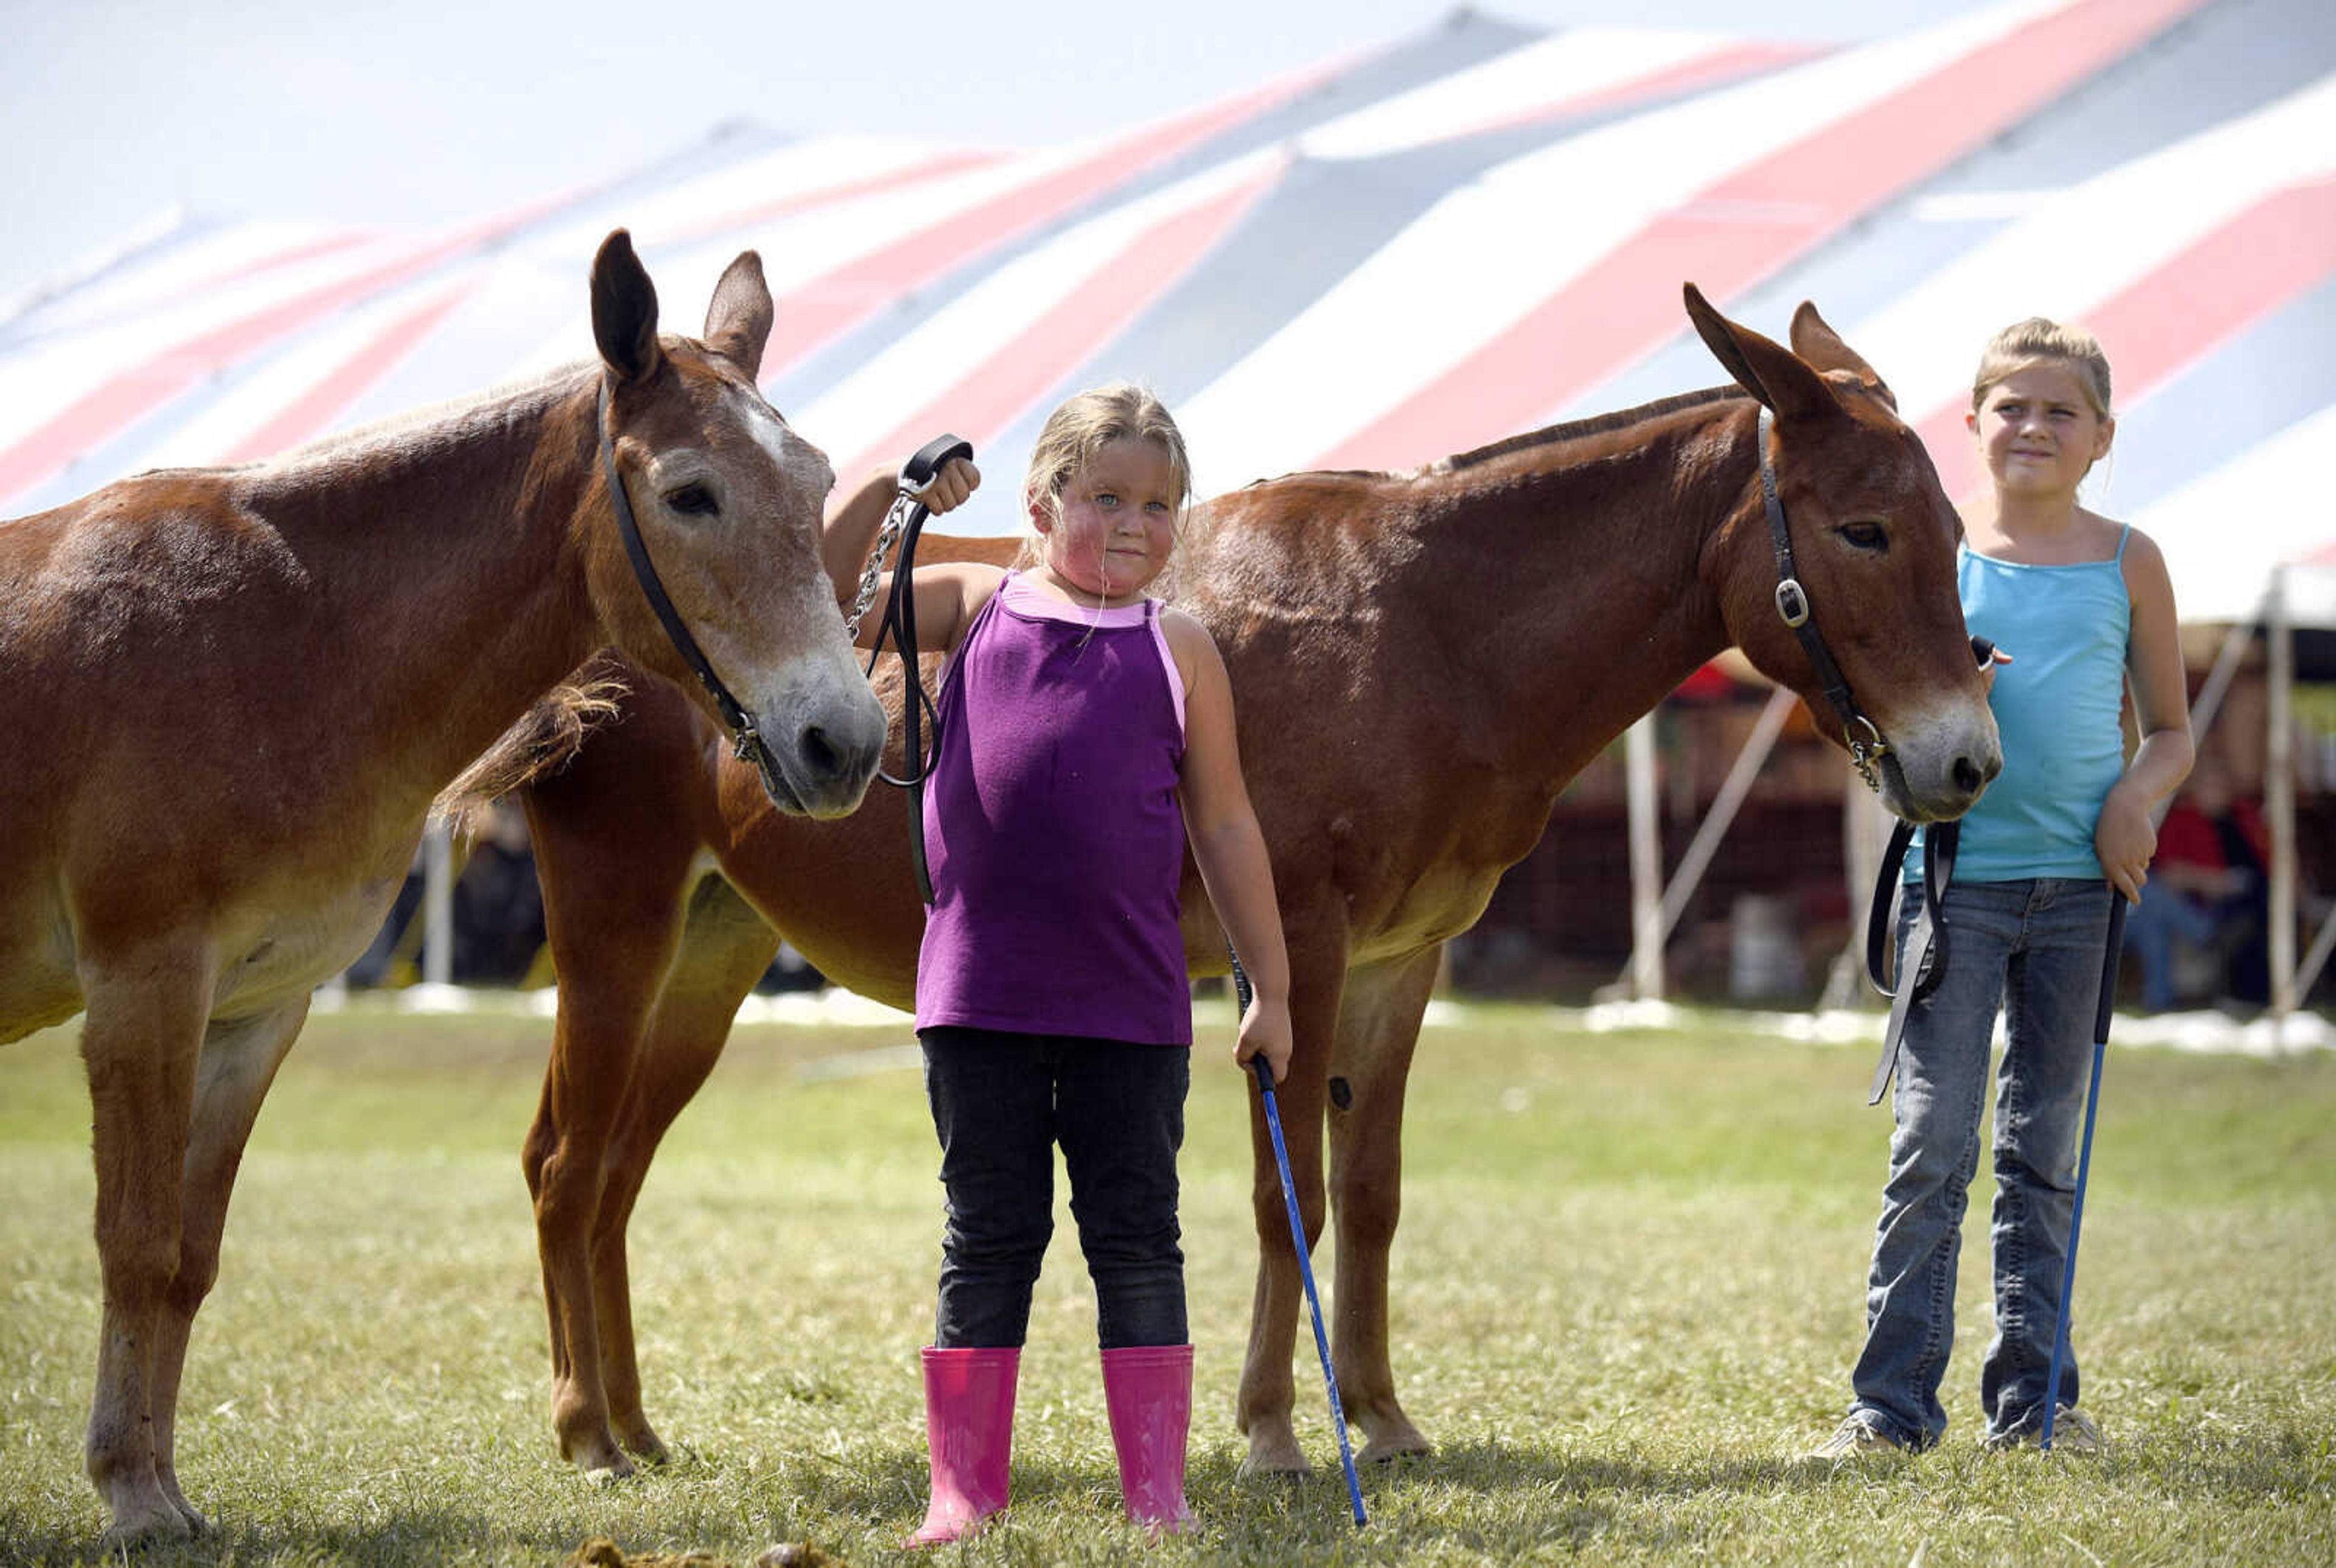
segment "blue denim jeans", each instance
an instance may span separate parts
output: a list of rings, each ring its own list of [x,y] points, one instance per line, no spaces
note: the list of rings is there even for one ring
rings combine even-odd
[[[1071,1208],[1097,1300],[1098,1339],[1103,1349],[1188,1344],[1177,1171],[1190,1080],[1190,1047],[936,1026],[920,1031],[928,1094],[941,1148],[947,1213],[934,1345],[942,1348],[1022,1346],[1026,1339],[1032,1292],[1053,1229],[1053,1148],[1060,1143],[1071,1187]]]
[[[1995,1018],[2003,1012],[2008,1044],[1996,1076],[1991,1238],[1996,1330],[1981,1368],[1981,1401],[1990,1437],[2021,1430],[2040,1421],[2062,1287],[2112,891],[2104,880],[2038,879],[1951,884],[1942,905],[1950,934],[1947,969],[1935,991],[1910,1008],[1899,1062],[1889,1172],[1868,1281],[1866,1336],[1854,1369],[1853,1410],[1911,1447],[1935,1445],[1948,1424],[1938,1397],[1952,1347],[1961,1225],[1978,1164]],[[2077,1403],[2078,1376],[2073,1350],[2063,1357],[2059,1403]],[[1911,892],[1898,924],[1902,957],[1916,901]]]

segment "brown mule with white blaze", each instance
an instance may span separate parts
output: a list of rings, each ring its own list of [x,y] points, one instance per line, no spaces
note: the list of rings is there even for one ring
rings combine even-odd
[[[1337,1224],[1334,1359],[1343,1404],[1377,1459],[1428,1446],[1398,1402],[1388,1356],[1387,1262],[1399,1213],[1404,1087],[1444,942],[1476,921],[1503,872],[1539,842],[1560,790],[1696,667],[1731,644],[1806,698],[1825,734],[1844,738],[1799,641],[1781,618],[1760,479],[1759,408],[1774,410],[1768,447],[1814,624],[1885,745],[1876,783],[1890,810],[1918,822],[1960,815],[2000,767],[1999,742],[1956,596],[1957,520],[1928,457],[1873,371],[1805,305],[1786,348],[1724,318],[1690,288],[1686,309],[1737,384],[1514,438],[1406,473],[1309,472],[1261,482],[1211,502],[1189,524],[1175,599],[1209,626],[1231,671],[1247,782],[1270,847],[1293,973],[1294,1064],[1278,1093],[1309,1242],[1325,1223],[1325,1178]],[[525,791],[562,986],[550,1082],[522,1158],[530,1172],[575,1163],[607,1173],[580,1256],[550,1266],[576,1232],[543,1239],[554,1322],[593,1325],[554,1347],[567,1386],[606,1395],[560,1406],[561,1440],[575,1455],[663,1454],[640,1403],[624,1229],[660,1137],[713,1067],[735,1010],[784,935],[826,976],[871,998],[910,1005],[921,920],[897,802],[818,825],[779,818],[709,745],[702,719],[646,686],[565,767]],[[1238,1413],[1254,1468],[1303,1469],[1290,1416],[1301,1281],[1262,1117],[1253,1126],[1260,1271]],[[1225,973],[1225,945],[1195,874],[1183,886],[1187,958],[1194,976]],[[1014,542],[927,537],[923,559],[1007,557]],[[840,592],[848,592],[866,539],[831,541]],[[1332,1076],[1351,1086],[1351,1101],[1329,1112]],[[879,684],[898,710],[897,673]]]
[[[637,585],[613,518],[598,414],[605,383],[616,469],[679,613],[764,736],[779,809],[835,816],[857,806],[881,754],[884,718],[846,644],[819,549],[828,463],[768,408],[754,382],[773,312],[757,258],[742,255],[716,287],[702,342],[658,335],[651,282],[620,229],[596,257],[590,290],[600,362],[238,469],[149,472],[52,511],[0,523],[0,1041],[84,1014],[81,1046],[91,1086],[103,1315],[85,1463],[119,1539],[200,1529],[174,1470],[175,1413],[190,1329],[215,1276],[233,1178],[263,1097],[307,1013],[311,989],[358,954],[390,905],[439,790],[562,677],[605,643],[696,689]]]

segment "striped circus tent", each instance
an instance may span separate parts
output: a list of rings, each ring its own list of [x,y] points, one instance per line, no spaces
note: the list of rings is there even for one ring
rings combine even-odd
[[[2323,0],[2010,0],[1917,30],[1829,48],[1741,33],[1607,26],[1542,30],[1463,8],[1432,29],[1074,146],[956,146],[861,134],[793,138],[731,123],[657,162],[439,232],[339,229],[272,216],[182,216],[124,242],[107,262],[0,307],[0,518],[42,510],[145,467],[237,463],[589,355],[588,262],[608,229],[628,227],[683,331],[739,249],[758,249],[778,304],[764,390],[847,475],[890,464],[942,428],[972,438],[994,482],[951,526],[997,533],[1019,528],[1013,492],[1039,421],[1070,390],[1120,376],[1153,385],[1185,424],[1203,493],[1304,467],[1407,468],[1557,420],[1624,407],[1722,379],[1681,311],[1679,284],[1692,279],[1728,313],[1777,336],[1806,297],[1883,373],[1958,496],[1980,482],[1961,424],[1971,366],[1989,331],[2034,313],[2092,326],[2117,366],[2119,439],[2088,497],[2164,544],[2185,619],[2336,628],[2336,509],[2316,481],[2336,441],[2336,12]]]
[[[1186,424],[1204,491],[1307,466],[1406,468],[1557,419],[1627,405],[1719,379],[1678,303],[1682,279],[1772,334],[1808,297],[1884,372],[1959,494],[1977,480],[1961,424],[1970,366],[1988,330],[2035,312],[2094,326],[2117,365],[2122,429],[2095,503],[2152,528],[2174,558],[2186,617],[2251,618],[2274,566],[2293,562],[2288,609],[2306,624],[2336,626],[2335,512],[2302,481],[2336,413],[2336,14],[2321,0],[2014,0],[1916,31],[1831,49],[1737,34],[1609,26],[1540,31],[1464,9],[1433,30],[1077,146],[1008,149],[724,128],[657,164],[439,233],[341,229],[275,218],[182,218],[0,312],[0,516],[34,511],[148,466],[234,463],[589,354],[588,258],[608,228],[628,226],[668,301],[694,310],[733,254],[759,249],[779,305],[764,387],[846,474],[892,461],[942,427],[971,437],[993,477],[1017,475],[1038,421],[1069,389],[1123,375],[1152,384]],[[958,521],[979,532],[1015,528],[1010,484],[998,484]]]

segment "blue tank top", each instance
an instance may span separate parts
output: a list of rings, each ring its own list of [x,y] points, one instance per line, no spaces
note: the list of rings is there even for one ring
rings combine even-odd
[[[2002,881],[2040,877],[2098,879],[2103,873],[2093,843],[2102,802],[2126,767],[2121,716],[2131,605],[2121,568],[2128,528],[2109,560],[2066,565],[2039,565],[2000,560],[1963,548],[1958,560],[1960,592],[1970,632],[1991,639],[2014,657],[1997,668],[1990,700],[2001,738],[2003,770],[1963,821],[1953,878],[1958,881]],[[1919,855],[1909,854],[1909,868],[1919,868]]]
[[[939,700],[939,742],[922,823],[936,902],[929,911],[918,968],[916,1023],[1183,1046],[1192,1043],[1191,1001],[1178,915],[1185,838],[1178,790],[1184,746],[1183,690],[1153,600],[1105,610],[1066,606],[1010,573],[977,615],[944,674]]]

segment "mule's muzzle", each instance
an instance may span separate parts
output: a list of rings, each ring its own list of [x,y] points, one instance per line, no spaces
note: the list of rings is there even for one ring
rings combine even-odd
[[[858,808],[881,764],[886,732],[883,711],[862,685],[859,692],[865,701],[840,700],[825,705],[800,723],[783,728],[764,725],[762,748],[755,763],[766,793],[783,813],[825,819],[847,815]]]

